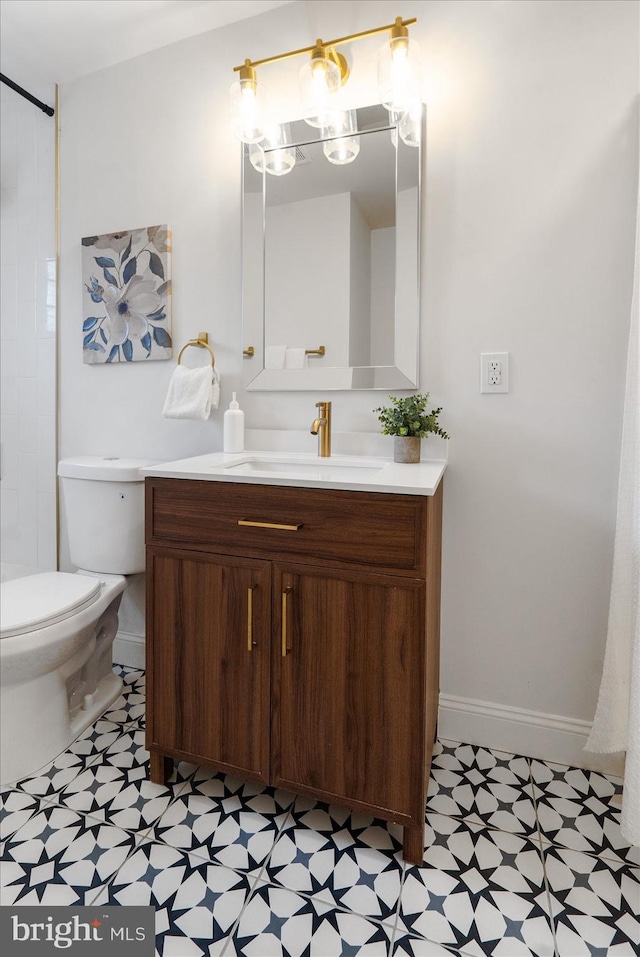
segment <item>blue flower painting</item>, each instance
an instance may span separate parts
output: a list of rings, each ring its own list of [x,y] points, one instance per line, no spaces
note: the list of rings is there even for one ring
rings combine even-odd
[[[83,358],[85,363],[106,363],[169,359],[172,354],[171,323],[170,233],[166,224],[127,231],[83,238]]]

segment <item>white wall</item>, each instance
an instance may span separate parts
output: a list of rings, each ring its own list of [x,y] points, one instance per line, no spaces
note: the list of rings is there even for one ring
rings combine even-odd
[[[427,77],[427,134],[422,231],[421,385],[444,410],[442,422],[452,436],[445,490],[441,688],[446,696],[587,722],[593,717],[603,656],[612,551],[626,346],[629,320],[638,154],[638,4],[633,0],[432,0],[405,0],[401,14],[419,19],[411,34],[421,43]],[[394,20],[397,4],[324,0],[296,4],[174,45],[62,86],[61,452],[179,457],[220,448],[222,412],[232,389],[241,389],[240,226],[240,150],[228,132],[227,92],[236,63],[305,45],[318,36],[338,36]],[[177,347],[198,330],[209,329],[223,379],[221,410],[207,423],[162,420],[160,412],[173,364],[82,366],[80,236],[167,221],[173,227],[174,335]],[[243,393],[247,426],[308,429],[318,395]],[[335,429],[377,431],[378,392],[333,394]],[[352,72],[349,88],[354,99],[371,103],[378,38],[349,46]],[[479,395],[479,352],[510,351],[512,382],[510,395]],[[292,115],[299,63],[287,61],[264,69],[264,81],[290,98]]]
[[[56,331],[55,164],[55,120],[3,84],[1,88],[0,173],[1,197],[1,319],[0,336],[2,352],[0,438],[1,447],[0,490],[2,578],[13,577],[56,568],[56,425],[55,412]],[[55,90],[53,84],[29,91],[49,105],[54,105]]]
[[[348,192],[279,205],[267,206],[265,221],[265,312],[269,317],[269,334],[265,339],[265,346],[284,346],[296,348],[315,349],[322,343],[326,349],[325,363],[330,366],[348,366],[349,286],[351,256],[350,243],[351,196]],[[330,304],[312,291],[318,287],[332,290]]]
[[[347,366],[367,366],[371,364],[371,328],[374,322],[372,310],[371,283],[372,266],[371,239],[372,233],[353,196],[351,194],[349,214],[349,232],[350,236],[349,253],[349,275],[347,279],[349,287],[348,342]]]
[[[371,280],[370,284],[371,314],[370,326],[371,352],[370,365],[394,365],[395,301],[395,287],[396,235],[402,235],[394,226],[372,230],[370,235],[371,245]],[[416,275],[414,261],[414,276]]]

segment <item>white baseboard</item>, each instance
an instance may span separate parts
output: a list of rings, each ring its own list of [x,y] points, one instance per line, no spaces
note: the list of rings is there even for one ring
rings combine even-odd
[[[120,631],[118,632],[113,644],[113,662],[128,667],[145,669],[145,638]]]
[[[621,777],[624,769],[624,757],[621,753],[601,754],[583,751],[591,728],[591,722],[554,715],[539,713],[487,702],[440,694],[438,737],[544,760],[549,762],[592,770]]]

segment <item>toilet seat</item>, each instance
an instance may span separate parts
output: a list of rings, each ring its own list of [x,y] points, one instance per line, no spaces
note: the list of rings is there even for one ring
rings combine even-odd
[[[2,606],[0,610],[0,639],[19,635],[38,630],[68,618],[92,604],[100,594],[102,581],[98,578],[63,572],[46,572],[11,580],[3,582]]]

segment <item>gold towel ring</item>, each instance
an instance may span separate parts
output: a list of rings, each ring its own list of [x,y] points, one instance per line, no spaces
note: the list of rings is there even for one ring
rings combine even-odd
[[[197,339],[190,340],[183,346],[178,355],[177,364],[180,364],[181,358],[185,350],[190,346],[206,348],[210,354],[212,367],[215,367],[215,355],[213,349],[208,343],[208,333],[199,333]]]

